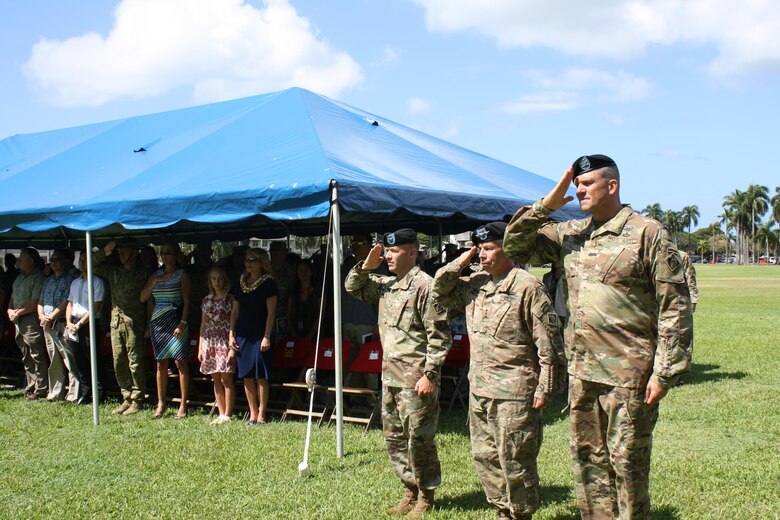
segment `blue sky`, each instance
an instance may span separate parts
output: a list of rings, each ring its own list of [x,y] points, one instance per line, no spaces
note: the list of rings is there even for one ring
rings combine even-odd
[[[701,211],[700,227],[718,219],[723,195],[757,182],[773,191],[780,177],[775,171],[780,113],[780,3],[767,1],[735,2],[728,0],[601,0],[595,3],[578,0],[393,0],[281,0],[259,1],[223,0],[0,0],[0,137],[90,123],[302,86],[555,180],[581,154],[604,153],[616,159],[622,173],[622,199],[638,210],[655,201],[672,210],[695,203]]]

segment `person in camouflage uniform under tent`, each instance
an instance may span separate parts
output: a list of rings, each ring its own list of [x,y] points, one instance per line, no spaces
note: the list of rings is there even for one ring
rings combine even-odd
[[[405,494],[397,505],[387,510],[388,514],[407,514],[408,518],[419,518],[433,507],[435,489],[441,484],[441,469],[434,438],[439,418],[439,375],[447,353],[451,345],[451,336],[445,309],[435,304],[430,295],[431,277],[415,265],[419,245],[416,232],[406,228],[383,236],[385,251],[384,258],[393,276],[381,276],[370,274],[382,261],[382,246],[378,244],[372,248],[367,257],[352,268],[345,281],[345,288],[353,296],[366,303],[379,304],[379,334],[383,346],[382,391],[382,414],[385,443],[392,466],[406,488]]]
[[[583,519],[628,518],[650,518],[649,476],[652,434],[658,415],[658,403],[691,364],[692,326],[691,309],[680,256],[666,229],[659,222],[636,213],[619,199],[620,178],[616,162],[604,155],[581,156],[564,174],[555,188],[540,201],[520,209],[511,220],[505,234],[504,249],[516,262],[542,263],[560,259],[567,276],[565,295],[570,318],[564,334],[570,379],[569,390],[572,465],[580,512]],[[547,217],[573,199],[565,193],[573,181],[581,209],[592,217],[564,222],[548,222]]]
[[[140,301],[140,294],[147,281],[148,273],[138,260],[139,243],[134,239],[127,236],[119,241],[111,240],[104,249],[93,253],[94,273],[107,280],[110,288],[111,304],[110,332],[116,378],[123,400],[119,407],[113,410],[112,414],[130,415],[141,411],[145,395],[144,338],[147,322],[147,306]],[[113,263],[109,259],[114,250],[118,250],[119,263]]]
[[[469,422],[474,462],[489,504],[497,508],[497,519],[530,519],[539,505],[537,458],[542,441],[542,408],[549,404],[566,371],[566,363],[557,315],[542,283],[535,277],[515,266],[503,250],[504,222],[494,222],[477,228],[471,237],[474,247],[437,271],[433,284],[433,300],[445,307],[465,309],[471,349],[469,372]],[[482,271],[466,277],[459,276],[478,250]]]

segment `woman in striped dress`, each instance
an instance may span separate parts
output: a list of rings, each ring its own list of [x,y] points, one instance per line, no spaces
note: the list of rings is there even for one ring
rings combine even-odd
[[[184,418],[187,414],[187,403],[189,384],[189,333],[187,323],[189,311],[191,282],[188,274],[182,269],[184,258],[177,243],[173,242],[166,242],[161,245],[160,252],[163,266],[151,275],[141,294],[141,301],[145,303],[152,297],[155,303],[149,327],[157,366],[156,375],[158,402],[153,418],[160,418],[165,413],[168,378],[169,359],[174,359],[179,375],[181,398],[180,406],[176,418]]]

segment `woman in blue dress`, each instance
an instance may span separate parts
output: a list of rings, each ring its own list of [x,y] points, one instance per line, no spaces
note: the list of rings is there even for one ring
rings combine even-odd
[[[247,249],[245,256],[245,272],[241,275],[238,286],[233,290],[238,308],[238,316],[235,331],[231,331],[230,341],[231,347],[237,351],[238,377],[243,379],[245,391],[250,411],[249,425],[262,424],[266,423],[266,410],[270,389],[269,385],[271,353],[271,337],[275,320],[278,292],[277,287],[271,276],[273,271],[269,256],[265,250],[257,248]]]
[[[174,360],[179,374],[181,397],[180,405],[176,419],[186,418],[189,383],[189,335],[187,317],[189,313],[191,283],[189,276],[182,268],[184,258],[178,244],[174,242],[166,242],[161,245],[160,252],[163,265],[151,275],[140,296],[142,302],[147,302],[150,298],[154,298],[154,306],[149,326],[154,353],[157,364],[156,375],[158,402],[153,418],[161,418],[167,407],[166,398],[168,382],[168,367],[170,358]]]

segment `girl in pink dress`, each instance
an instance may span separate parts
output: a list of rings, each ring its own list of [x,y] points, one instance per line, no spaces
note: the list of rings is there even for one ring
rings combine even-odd
[[[210,294],[205,297],[201,305],[202,315],[198,352],[201,373],[212,375],[216,403],[220,415],[210,423],[214,425],[231,420],[235,401],[235,393],[234,374],[236,370],[235,351],[230,346],[230,336],[235,327],[238,314],[238,304],[230,291],[230,283],[226,274],[220,267],[213,267],[207,272]]]

